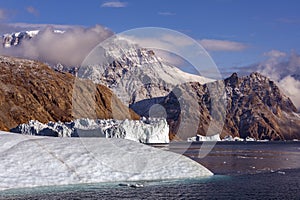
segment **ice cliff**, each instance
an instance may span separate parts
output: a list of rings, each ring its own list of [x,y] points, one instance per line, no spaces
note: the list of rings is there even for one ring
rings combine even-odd
[[[118,138],[127,139],[143,143],[169,143],[169,127],[165,119],[149,118],[143,118],[140,120],[117,120],[111,119],[107,120],[93,119],[77,119],[71,122],[49,122],[48,124],[44,124],[40,122],[35,120],[31,120],[28,124],[21,124],[15,128],[11,129],[11,133],[12,132],[30,135],[52,136],[57,137],[95,137]]]

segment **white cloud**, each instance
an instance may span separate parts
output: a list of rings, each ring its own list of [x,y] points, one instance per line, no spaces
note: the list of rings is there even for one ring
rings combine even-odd
[[[52,24],[38,24],[22,23],[10,23],[5,25],[15,29],[19,29],[19,31],[25,30],[40,29],[44,29],[48,27],[52,27],[56,29],[61,29],[63,30],[77,28],[75,27],[79,28],[81,26],[69,25]]]
[[[159,39],[167,43],[175,43],[180,46],[189,46],[194,44],[194,41],[186,37],[179,35],[178,35],[167,34],[163,35],[161,39]]]
[[[5,10],[4,9],[0,9],[0,21],[3,20],[5,20],[7,18],[7,14]]]
[[[300,19],[298,18],[280,18],[275,21],[286,24],[299,24],[300,23]]]
[[[173,53],[178,48],[177,44],[178,45],[182,47],[186,47],[193,44],[191,41],[183,37],[165,34],[164,34],[159,37],[154,36],[152,37],[144,37],[126,36],[125,38],[134,43],[137,44],[142,47],[149,47],[154,50],[156,55],[161,58],[162,58],[167,62],[175,66],[181,66],[181,65],[186,62],[181,58]]]
[[[167,16],[171,16],[176,15],[176,14],[172,12],[167,11],[165,12],[158,12],[158,15]]]
[[[274,58],[285,57],[287,54],[284,52],[276,50],[272,50],[263,54],[265,56],[269,56],[267,57]]]
[[[247,48],[247,45],[246,45],[242,43],[233,41],[225,40],[207,39],[203,39],[198,42],[207,50],[210,51],[241,51]]]
[[[127,2],[115,1],[107,1],[109,2],[105,2],[100,6],[103,7],[107,7],[116,8],[120,8],[127,7],[128,2],[127,4]]]
[[[278,84],[281,90],[289,97],[290,97],[293,102],[298,109],[300,108],[300,81],[296,79],[290,75],[287,76],[283,78],[284,79],[279,80]]]
[[[112,35],[112,32],[106,28],[99,25],[93,26],[95,27],[86,28],[75,26],[74,27],[68,26],[64,34],[56,33],[52,31],[58,28],[49,25],[44,27],[37,36],[29,40],[25,40],[16,48],[6,48],[0,47],[0,54],[4,55],[8,55],[28,58],[42,61],[47,62],[50,64],[54,64],[61,63],[68,66],[79,66],[87,54],[97,45],[105,39]],[[34,25],[29,25],[29,27],[34,27]],[[38,27],[42,25],[37,25]],[[23,24],[25,27],[27,26]]]
[[[126,36],[126,38],[130,40],[130,41],[139,45],[142,47],[149,47],[164,50],[168,50],[172,52],[176,52],[174,51],[179,47],[177,46],[183,47],[187,47],[191,45],[193,45],[193,41],[190,40],[185,37],[181,36],[174,35],[170,34],[164,34],[157,36],[158,35],[153,35],[153,37],[142,37]]]
[[[277,83],[281,90],[289,97],[290,97],[293,102],[298,109],[300,109],[300,56],[295,52],[293,50],[289,56],[287,53],[276,50],[272,50],[263,54],[263,55],[268,57],[268,59],[264,61],[248,67],[251,71],[257,71],[268,77]]]
[[[26,11],[31,14],[37,16],[39,15],[39,11],[35,8],[32,6],[28,6],[27,8],[26,6]]]

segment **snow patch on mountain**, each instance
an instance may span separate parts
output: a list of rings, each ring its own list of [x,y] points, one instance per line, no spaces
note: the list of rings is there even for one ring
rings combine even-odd
[[[57,137],[95,137],[118,138],[127,139],[143,143],[169,143],[169,127],[165,119],[145,118],[140,119],[142,120],[116,120],[112,119],[108,120],[81,119],[77,119],[71,122],[49,122],[48,124],[44,124],[40,122],[35,120],[31,120],[28,124],[21,124],[15,128],[11,129],[12,132],[30,135],[52,136]]]
[[[34,30],[30,31],[27,31],[19,32],[8,34],[4,34],[2,37],[2,41],[3,47],[7,48],[12,46],[16,46],[20,44],[21,43],[23,39],[30,39],[35,36],[39,33],[39,30]]]

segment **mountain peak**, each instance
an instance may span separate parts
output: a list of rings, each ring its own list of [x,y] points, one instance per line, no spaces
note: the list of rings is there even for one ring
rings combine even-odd
[[[231,76],[225,79],[225,83],[228,87],[229,86],[235,87],[239,82],[239,78],[237,73],[235,71]]]
[[[235,78],[234,79],[238,78],[238,74],[236,72],[232,73],[233,74],[229,77],[231,78]]]
[[[268,77],[265,76],[258,72],[253,72],[248,76],[252,79],[258,81],[262,81],[266,82],[270,81]]]
[[[132,41],[123,38],[113,37],[111,39],[107,40],[96,50],[91,52],[78,71],[78,77],[92,80],[95,83],[99,83],[107,86],[115,92],[124,103],[128,104],[132,104],[140,100],[165,96],[177,85],[189,82],[196,81],[202,83],[213,81],[209,78],[187,73],[172,65],[156,55],[153,50],[141,47]]]

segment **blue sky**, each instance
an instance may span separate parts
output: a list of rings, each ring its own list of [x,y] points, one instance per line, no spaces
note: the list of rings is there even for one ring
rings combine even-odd
[[[93,26],[96,24],[100,24],[110,29],[114,32],[118,33],[129,29],[141,27],[163,27],[179,31],[205,44],[218,66],[222,68],[228,68],[238,66],[246,66],[266,59],[264,55],[271,50],[275,50],[288,53],[292,50],[300,53],[300,1],[294,0],[278,0],[274,1],[268,0],[259,1],[233,0],[155,0],[148,1],[140,0],[109,1],[93,0],[84,1],[82,0],[71,1],[43,0],[28,0],[24,1],[16,0],[0,1],[0,23],[7,23],[54,24]]]

